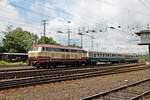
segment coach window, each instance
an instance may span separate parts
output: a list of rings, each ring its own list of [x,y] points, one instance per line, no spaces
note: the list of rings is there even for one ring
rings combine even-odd
[[[102,57],[102,54],[100,52],[100,57]]]
[[[106,55],[107,59],[109,56],[107,53]]]
[[[105,54],[106,59],[108,56],[108,54]]]
[[[92,53],[89,53],[89,56],[92,57]]]
[[[111,54],[109,54],[109,59],[111,56]]]
[[[107,58],[107,54],[105,54],[106,59]]]
[[[94,57],[94,55],[95,54],[91,53],[92,57]]]
[[[103,58],[105,58],[105,54],[103,54]]]
[[[93,57],[95,57],[95,54],[93,54]]]
[[[115,55],[113,54],[114,59],[115,57]]]
[[[102,59],[103,58],[103,54],[101,54]]]
[[[115,56],[117,55],[113,54],[115,58],[117,57]]]
[[[96,57],[96,54],[94,54],[94,57]]]

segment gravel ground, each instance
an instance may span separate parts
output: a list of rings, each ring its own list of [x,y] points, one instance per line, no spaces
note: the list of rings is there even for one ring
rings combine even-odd
[[[146,70],[137,71],[125,73],[109,75],[105,76],[101,76],[89,78],[75,80],[69,81],[60,82],[45,84],[19,88],[13,89],[4,90],[0,91],[0,100],[78,100],[83,97],[91,95],[97,93],[109,90],[110,89],[112,89],[122,85],[128,84],[131,82],[135,82],[139,80],[145,79],[150,77],[150,69],[146,69]]]

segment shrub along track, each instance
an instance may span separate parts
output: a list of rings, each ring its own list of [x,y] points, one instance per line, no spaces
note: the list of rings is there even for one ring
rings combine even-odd
[[[106,92],[93,95],[82,99],[83,100],[145,100],[144,97],[145,96],[149,94],[150,94],[150,78],[148,79],[147,79],[134,83],[125,85],[111,90]]]
[[[13,87],[24,86],[36,84],[52,82],[55,82],[69,80],[78,79],[82,78],[91,77],[103,75],[107,75],[112,74],[126,72],[138,70],[149,68],[150,67],[142,64],[129,64],[127,65],[123,65],[107,67],[102,67],[86,68],[72,69],[62,70],[46,69],[41,69],[45,71],[44,72],[32,71],[32,73],[30,73],[27,71],[25,72],[27,72],[29,76],[25,76],[14,79],[4,80],[3,79],[0,83],[0,89],[12,88]],[[27,73],[23,72],[22,72],[23,75]],[[40,73],[38,74],[32,74],[34,73]],[[50,71],[47,71],[48,70]]]

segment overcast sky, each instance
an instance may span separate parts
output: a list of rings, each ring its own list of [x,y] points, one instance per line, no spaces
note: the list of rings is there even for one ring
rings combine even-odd
[[[147,46],[139,46],[136,44],[140,42],[138,37],[133,33],[142,29],[146,29],[150,23],[150,0],[0,0],[0,31],[4,31],[8,25],[13,25],[13,28],[20,27],[31,32],[33,32],[39,36],[43,35],[42,33],[43,27],[41,24],[41,20],[46,19],[48,23],[46,27],[46,36],[52,37],[57,41],[63,45],[67,45],[67,32],[68,27],[72,31],[71,36],[71,44],[80,45],[80,37],[78,34],[78,29],[82,30],[84,26],[84,31],[90,30],[94,30],[97,32],[93,33],[94,39],[94,50],[111,52],[132,53],[140,53],[147,52]],[[83,40],[84,48],[90,50],[91,50],[91,40],[92,32],[88,33],[84,33]],[[117,29],[111,29],[108,27],[114,27]],[[64,33],[57,33],[58,30]],[[70,23],[66,22],[70,21]],[[2,35],[0,38],[2,39]]]

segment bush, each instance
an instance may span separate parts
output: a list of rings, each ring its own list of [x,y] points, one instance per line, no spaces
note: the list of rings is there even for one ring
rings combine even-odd
[[[3,66],[1,67],[8,66],[21,65],[27,65],[27,63],[23,62],[10,62],[4,61],[0,61],[0,67]]]

